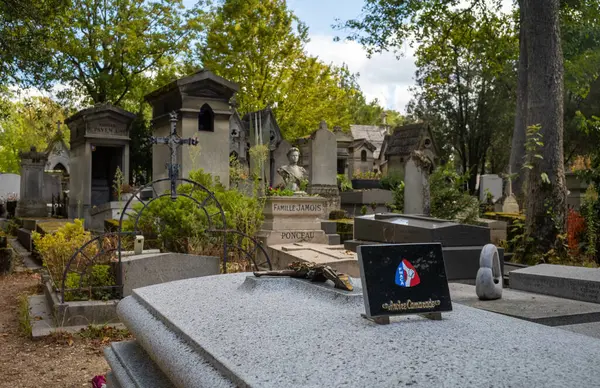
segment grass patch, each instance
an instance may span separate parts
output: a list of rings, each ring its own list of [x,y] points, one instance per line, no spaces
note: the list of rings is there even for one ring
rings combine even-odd
[[[23,293],[18,296],[18,306],[19,330],[22,335],[30,338],[32,334],[32,325],[30,320],[29,311],[29,302],[27,293]]]

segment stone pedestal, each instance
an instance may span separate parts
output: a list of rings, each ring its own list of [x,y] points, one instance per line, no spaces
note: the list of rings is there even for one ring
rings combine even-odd
[[[327,244],[327,235],[321,228],[319,218],[322,214],[326,206],[327,200],[321,197],[303,196],[273,196],[266,199],[264,211],[265,219],[261,230],[257,236],[265,246],[298,242],[306,242]]]
[[[44,199],[44,171],[47,160],[47,155],[41,152],[37,152],[35,147],[31,147],[30,152],[20,152],[21,162],[20,199],[16,211],[17,217],[46,217],[48,214],[47,203]]]

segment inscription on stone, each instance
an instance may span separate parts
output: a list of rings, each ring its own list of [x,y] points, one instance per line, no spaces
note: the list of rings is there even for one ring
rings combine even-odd
[[[111,134],[116,135],[126,135],[127,133],[126,128],[122,126],[117,126],[116,124],[112,123],[99,123],[98,125],[94,127],[89,130],[90,133]]]
[[[292,232],[282,232],[281,234],[281,238],[287,240],[292,240],[292,239],[296,240],[298,239],[304,241],[308,241],[314,239],[316,233],[312,232],[302,232],[294,231]]]
[[[322,204],[274,204],[273,207],[274,211],[291,212],[322,212]]]

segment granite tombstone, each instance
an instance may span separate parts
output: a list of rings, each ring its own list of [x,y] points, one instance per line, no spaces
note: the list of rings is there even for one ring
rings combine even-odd
[[[366,313],[367,318],[386,317],[394,315],[438,313],[445,311],[451,311],[452,307],[441,246],[439,243],[424,244],[363,245],[358,248],[358,255]]]

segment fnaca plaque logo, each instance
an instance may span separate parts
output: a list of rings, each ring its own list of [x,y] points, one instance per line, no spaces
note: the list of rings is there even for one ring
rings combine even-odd
[[[404,259],[398,266],[396,271],[395,282],[398,286],[403,287],[412,287],[417,286],[420,282],[420,278],[417,272],[413,266],[408,260]]]

